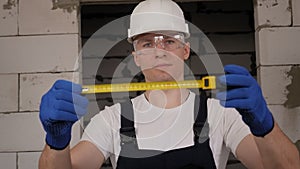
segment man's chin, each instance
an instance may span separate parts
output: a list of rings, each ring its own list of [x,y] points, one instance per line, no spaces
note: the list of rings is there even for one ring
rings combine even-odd
[[[164,81],[176,81],[176,79],[169,75],[165,75],[159,74],[161,75],[154,76],[151,78],[149,78],[149,81],[155,82]]]
[[[178,76],[176,73],[176,75],[169,73],[171,71],[168,71],[160,69],[150,69],[143,71],[143,75],[144,74],[146,79],[148,82],[163,81],[178,81],[183,80],[183,77],[176,77]]]

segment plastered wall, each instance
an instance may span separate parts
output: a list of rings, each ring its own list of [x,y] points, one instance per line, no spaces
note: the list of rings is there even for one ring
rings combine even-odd
[[[59,3],[49,0],[0,0],[0,117],[0,168],[11,169],[32,169],[37,168],[37,161],[44,144],[44,132],[38,118],[39,105],[42,94],[46,92],[55,80],[61,78],[80,82],[80,71],[81,59],[78,55],[80,48],[79,12],[76,7],[76,1],[69,1],[73,3]],[[258,72],[258,78],[267,101],[277,121],[284,131],[294,142],[300,139],[300,103],[297,98],[300,94],[299,90],[300,50],[300,4],[300,0],[254,0],[256,39],[255,37]],[[80,127],[77,123],[73,130],[73,145],[79,140]]]

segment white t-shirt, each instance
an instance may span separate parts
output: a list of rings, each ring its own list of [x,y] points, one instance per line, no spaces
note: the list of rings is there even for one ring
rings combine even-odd
[[[165,109],[154,106],[148,102],[143,94],[133,99],[134,115],[136,134],[139,149],[148,149],[165,151],[187,147],[194,145],[194,135],[193,131],[194,117],[194,104],[195,94],[191,91],[188,98],[181,106],[169,109]],[[207,103],[208,107],[208,116],[209,130],[210,146],[214,157],[215,163],[218,169],[225,169],[230,151],[235,155],[237,147],[241,140],[250,133],[249,128],[245,125],[237,111],[232,108],[225,108],[220,105],[218,100],[212,99],[208,99]],[[120,126],[120,104],[115,104],[115,105],[108,107],[93,117],[85,130],[81,140],[89,141],[96,145],[106,158],[110,157],[113,167],[116,168],[116,164],[121,150],[119,130]]]

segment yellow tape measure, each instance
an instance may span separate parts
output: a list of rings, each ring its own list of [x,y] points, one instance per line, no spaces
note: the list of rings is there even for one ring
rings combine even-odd
[[[208,76],[204,77],[200,80],[193,80],[177,81],[155,82],[149,82],[129,83],[111,84],[89,85],[84,85],[82,90],[82,94],[102,93],[119,92],[135,91],[154,90],[165,90],[169,89],[186,88],[201,88],[204,90],[212,89],[216,89],[216,77],[214,76]]]

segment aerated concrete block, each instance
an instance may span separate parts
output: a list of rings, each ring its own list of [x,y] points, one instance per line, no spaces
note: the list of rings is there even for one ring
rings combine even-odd
[[[291,25],[292,21],[292,17],[291,8],[289,1],[290,0],[254,0],[254,8],[255,24],[255,28],[261,27],[272,26],[287,26]]]
[[[18,111],[18,90],[19,92],[18,83],[18,75],[16,74],[0,74],[0,87],[1,85],[0,92],[0,112],[7,112]],[[6,64],[4,63],[0,63],[1,64]]]
[[[18,169],[38,169],[38,163],[41,152],[21,152],[23,153],[18,153]]]
[[[292,14],[293,18],[293,25],[296,26],[300,26],[300,1],[298,0],[292,0],[292,8],[293,16]]]
[[[17,23],[18,19],[18,15],[17,10],[18,12],[18,1],[12,1],[4,0],[0,0],[0,36],[6,36],[17,35],[18,33],[18,27]]]
[[[257,59],[258,65],[279,65],[296,64],[300,64],[300,50],[299,46],[300,42],[300,27],[283,27],[279,28],[264,28],[260,30],[257,34],[256,42],[257,48],[256,47]]]
[[[39,109],[40,101],[42,96],[49,90],[56,80],[61,79],[69,80],[74,82],[78,82],[78,76],[79,76],[77,72],[73,72],[75,73],[65,73],[53,74],[49,73],[43,74],[21,74],[20,77],[20,111],[38,111]]]
[[[19,35],[44,34],[48,34],[69,33],[78,33],[79,28],[78,21],[76,3],[78,1],[60,1],[38,0],[28,0],[24,1],[19,1]]]
[[[1,168],[6,169],[16,169],[17,167],[16,162],[17,160],[16,153],[0,153],[0,160]]]
[[[1,137],[0,148],[0,152],[11,152],[38,151],[42,151],[44,147],[45,143],[45,132],[39,119],[39,112],[29,112],[27,113],[20,113],[0,114],[0,133]],[[80,136],[81,130],[81,126],[79,122],[78,122],[73,125],[72,134],[71,147],[78,143]],[[0,163],[1,161],[1,154],[0,156]],[[2,162],[1,165],[2,168]]]
[[[73,71],[78,69],[78,57],[79,43],[77,34],[67,34],[65,35],[59,35],[37,36],[27,36],[5,37],[0,37],[0,49],[1,53],[0,62],[0,73],[19,73],[42,72],[54,72],[69,71]]]
[[[258,80],[261,86],[263,94],[268,104],[274,105],[275,104],[284,104],[287,100],[287,96],[289,92],[287,89],[287,86],[290,85],[292,81],[291,77],[288,76],[288,72],[291,70],[291,66],[279,66],[265,67],[261,66],[258,70]]]
[[[32,112],[28,113],[16,113],[4,114],[0,114],[0,132],[1,138],[0,147],[0,151],[10,152],[23,151],[39,151],[43,149],[44,143],[44,138],[45,134],[39,121],[39,117],[37,112]]]

